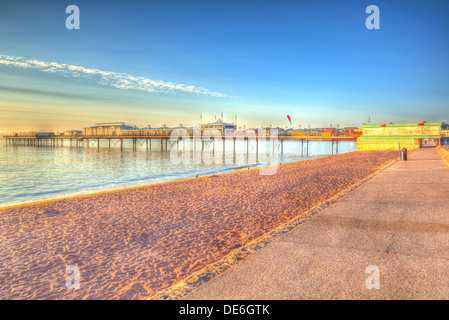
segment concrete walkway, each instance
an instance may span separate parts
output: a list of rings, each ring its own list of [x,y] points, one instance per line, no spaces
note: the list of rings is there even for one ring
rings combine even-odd
[[[310,219],[278,240],[273,242],[188,295],[184,299],[449,299],[449,167],[443,162],[435,149],[422,149],[409,154],[409,161],[395,163],[380,174],[353,191],[334,205]],[[366,280],[370,275],[365,270],[371,265],[377,266],[380,272],[379,289],[367,289]]]

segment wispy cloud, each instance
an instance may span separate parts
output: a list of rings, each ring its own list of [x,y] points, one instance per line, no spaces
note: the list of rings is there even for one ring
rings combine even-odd
[[[190,85],[167,82],[140,77],[136,77],[128,74],[105,71],[78,66],[65,64],[61,64],[56,62],[48,62],[7,55],[0,55],[0,65],[37,70],[44,72],[59,74],[68,77],[83,78],[92,80],[99,84],[127,90],[135,90],[156,93],[167,93],[171,94],[182,93],[188,93],[204,95],[223,98],[228,96],[221,93],[211,91],[205,88]]]

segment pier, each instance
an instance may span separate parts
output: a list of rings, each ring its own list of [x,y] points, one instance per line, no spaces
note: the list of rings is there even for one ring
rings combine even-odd
[[[183,138],[188,138],[192,142],[194,152],[201,141],[201,150],[205,150],[205,147],[210,147],[213,153],[220,142],[223,146],[221,150],[225,150],[225,142],[230,140],[233,141],[233,154],[236,154],[236,141],[243,141],[246,145],[246,154],[249,154],[250,148],[254,148],[257,155],[260,143],[270,141],[272,151],[276,151],[282,156],[284,152],[284,141],[294,141],[298,143],[298,154],[309,156],[309,141],[327,141],[330,145],[333,154],[338,154],[338,144],[342,141],[356,141],[358,137],[352,136],[279,136],[275,137],[265,136],[261,137],[257,136],[225,136],[227,135],[202,137],[203,136],[188,136],[184,137],[180,136],[174,142],[172,136],[136,135],[76,135],[72,136],[62,135],[54,135],[46,137],[38,137],[35,135],[18,135],[4,136],[7,145],[14,145],[42,147],[62,147],[66,146],[80,148],[98,148],[102,147],[110,149],[114,147],[124,148],[124,141],[131,141],[133,150],[143,147],[149,152],[153,150],[152,146],[157,145],[161,152],[170,150],[175,147],[179,149],[180,145],[185,145]]]

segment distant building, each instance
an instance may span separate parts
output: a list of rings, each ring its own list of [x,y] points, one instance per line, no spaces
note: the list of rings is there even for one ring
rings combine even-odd
[[[260,135],[258,134],[262,135],[265,134],[266,136],[270,136],[271,132],[271,130],[277,130],[277,128],[267,127],[263,128],[258,129],[257,134]],[[278,134],[279,136],[279,131]]]
[[[337,129],[335,128],[321,128],[322,134],[322,136],[333,136],[337,135]]]
[[[66,131],[65,134],[66,135],[71,136],[82,135],[84,132],[81,130],[68,130],[70,131]]]
[[[85,134],[88,135],[92,135],[96,136],[97,135],[101,136],[105,135],[107,136],[116,135],[120,135],[120,133],[124,130],[128,130],[134,128],[131,126],[124,125],[126,124],[122,122],[112,122],[110,123],[98,123],[93,126],[85,128],[84,129]]]
[[[362,125],[363,135],[357,138],[357,150],[381,150],[390,149],[397,150],[399,147],[411,150],[418,148],[425,144],[429,140],[440,142],[442,122],[428,123],[423,121],[419,123],[400,123],[378,124]]]
[[[156,128],[152,128],[149,124],[147,127],[143,128],[137,128],[133,127],[128,129],[123,129],[120,134],[120,135],[127,136],[166,136],[170,135],[170,134],[173,129],[168,127],[164,124],[162,125],[164,126]]]
[[[255,128],[249,128],[243,131],[243,135],[258,135],[259,131],[259,129]]]
[[[171,132],[174,129],[168,127],[164,124],[163,123],[162,127],[157,128],[147,129],[149,130],[157,136],[169,136]]]
[[[236,125],[223,122],[220,119],[215,122],[210,123],[202,125],[202,130],[214,129],[218,130],[223,134],[226,132],[224,131],[229,129],[232,130],[236,130]]]
[[[193,127],[186,127],[181,124],[180,123],[178,127],[173,127],[170,129],[170,133],[176,130],[183,130],[187,131],[188,134],[191,135],[193,134]],[[179,131],[178,134],[181,134]],[[182,135],[184,134],[183,132]]]
[[[362,130],[357,127],[345,127],[344,130],[344,135],[347,136],[358,136],[362,134]]]
[[[164,124],[160,127],[153,128],[149,125],[143,128],[138,128],[126,125],[122,122],[116,122],[112,123],[98,123],[90,127],[84,128],[85,135],[102,136],[100,135],[113,136],[170,136],[173,131],[179,129],[186,130],[191,136],[193,133],[194,127],[186,127],[181,124],[176,127],[168,127]],[[226,130],[230,130],[233,132],[236,130],[237,126],[233,124],[222,122],[220,118],[218,121],[210,123],[204,124],[201,127],[201,131],[210,130],[218,130],[221,134],[225,134]]]

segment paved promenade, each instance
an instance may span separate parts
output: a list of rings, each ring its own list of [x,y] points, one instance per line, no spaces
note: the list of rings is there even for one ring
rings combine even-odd
[[[420,149],[409,154],[409,161],[395,163],[324,211],[311,218],[298,227],[189,294],[184,299],[449,299],[449,168],[443,161],[435,149]],[[380,272],[379,289],[367,289],[366,280],[370,275],[365,270],[371,265],[377,266]]]

